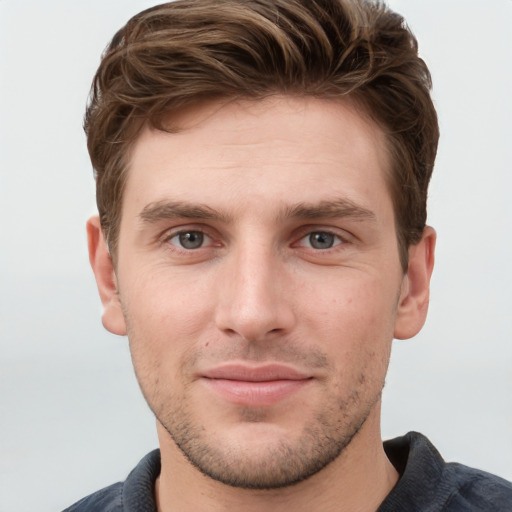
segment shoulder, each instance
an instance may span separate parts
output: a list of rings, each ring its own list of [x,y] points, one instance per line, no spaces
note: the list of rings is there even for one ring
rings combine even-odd
[[[117,512],[122,510],[122,498],[123,484],[118,482],[87,496],[69,507],[62,512],[66,512]]]
[[[419,433],[411,432],[405,436],[388,441],[384,445],[387,455],[400,474],[400,479],[380,508],[378,512],[397,511],[462,512],[510,512],[512,508],[512,483],[486,472],[455,463],[447,463],[428,439]]]
[[[108,486],[84,498],[62,512],[121,512],[126,511],[149,512],[157,511],[154,496],[154,484],[160,473],[160,450],[155,450],[145,456],[130,473],[125,481]]]
[[[453,490],[447,502],[447,510],[477,510],[499,512],[512,510],[512,483],[505,480],[495,475],[459,464],[453,463],[448,463],[443,472],[443,479]]]
[[[122,511],[122,493],[123,483],[119,482],[94,493],[82,499],[73,505],[65,509],[63,512],[117,512]]]

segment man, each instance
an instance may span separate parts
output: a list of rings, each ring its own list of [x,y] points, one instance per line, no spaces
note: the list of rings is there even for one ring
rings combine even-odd
[[[115,35],[96,74],[85,123],[89,150],[96,175],[99,216],[88,221],[90,258],[104,308],[103,324],[112,333],[128,336],[136,374],[146,400],[156,417],[160,448],[143,459],[126,480],[87,497],[67,510],[105,510],[214,511],[218,510],[319,511],[511,510],[512,484],[474,469],[445,463],[427,439],[416,433],[382,444],[380,429],[380,402],[393,338],[411,338],[422,328],[427,312],[430,280],[434,259],[435,231],[426,225],[426,194],[437,148],[438,126],[430,95],[430,76],[402,19],[379,3],[347,0],[181,0],[140,13]]]

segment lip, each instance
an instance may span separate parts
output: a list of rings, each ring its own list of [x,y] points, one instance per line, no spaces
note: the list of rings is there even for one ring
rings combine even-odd
[[[289,366],[277,364],[271,364],[254,367],[236,364],[228,364],[207,370],[201,375],[201,379],[208,388],[217,395],[233,404],[254,407],[263,407],[273,405],[284,400],[297,392],[312,381],[312,377]]]

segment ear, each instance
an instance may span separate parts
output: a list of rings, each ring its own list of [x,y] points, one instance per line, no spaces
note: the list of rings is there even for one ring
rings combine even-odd
[[[434,264],[434,258],[436,234],[433,228],[427,226],[424,230],[422,237],[419,243],[409,248],[409,261],[407,273],[403,280],[395,324],[394,337],[398,339],[407,339],[416,335],[424,325],[428,311],[430,280]]]
[[[89,259],[96,281],[103,308],[102,322],[104,327],[113,334],[122,335],[126,335],[126,326],[117,288],[117,281],[112,260],[106,244],[98,216],[92,216],[87,223],[87,231],[89,255]]]

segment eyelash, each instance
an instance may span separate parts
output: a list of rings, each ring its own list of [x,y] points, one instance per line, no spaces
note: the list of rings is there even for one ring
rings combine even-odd
[[[312,227],[304,227],[298,235],[300,237],[292,245],[292,247],[303,247],[318,253],[326,252],[337,249],[338,247],[349,243],[348,237],[341,235],[333,230]],[[214,240],[214,237],[206,232],[203,228],[192,228],[188,229],[182,229],[168,233],[163,239],[164,243],[172,245],[174,250],[181,251],[189,254],[200,250],[206,248],[204,241],[210,246]],[[332,246],[323,248],[313,247],[311,237],[314,235],[326,235],[334,238]],[[200,235],[203,239],[198,247],[188,248],[183,246],[183,242],[179,237],[192,234]],[[221,247],[220,243],[216,246]],[[172,241],[176,238],[176,242]],[[309,245],[304,244],[309,242]]]
[[[346,243],[345,239],[336,233],[328,230],[314,230],[310,231],[301,237],[298,242],[297,242],[299,246],[305,247],[323,252],[337,247],[342,244]],[[317,240],[321,243],[320,236],[325,237],[326,235],[333,238],[331,246],[322,248],[312,246],[313,242],[312,238],[315,234],[318,238]],[[303,245],[300,243],[304,241],[308,241],[310,245]]]
[[[167,247],[172,246],[172,250],[176,252],[180,252],[184,254],[189,254],[200,251],[200,250],[205,248],[205,242],[211,245],[214,239],[214,237],[201,227],[190,227],[192,228],[168,231],[164,234],[161,240],[162,244],[166,245]],[[180,237],[191,234],[199,234],[203,239],[201,245],[196,248],[185,248],[180,242]]]

